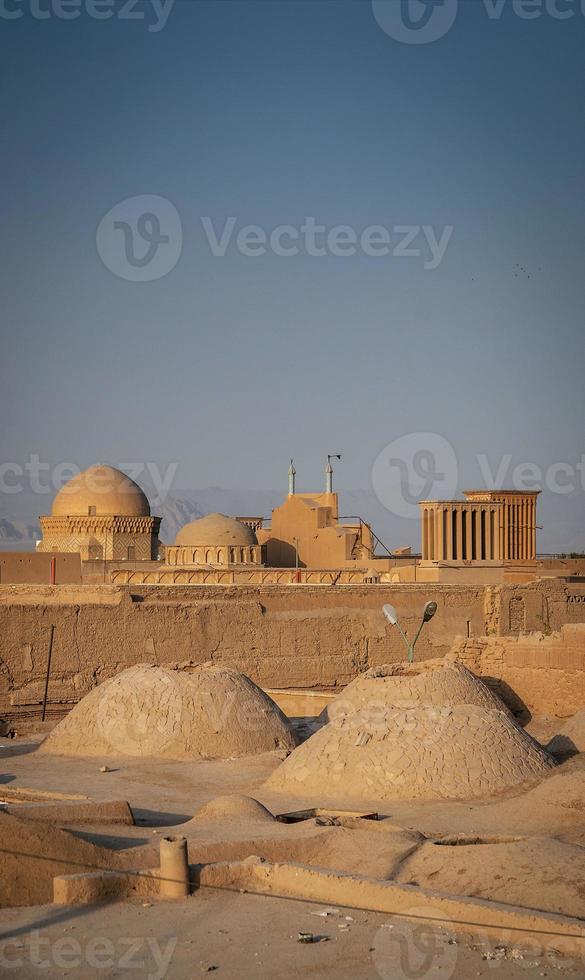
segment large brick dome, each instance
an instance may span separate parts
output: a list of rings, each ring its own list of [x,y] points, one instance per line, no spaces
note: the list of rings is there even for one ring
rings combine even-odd
[[[150,507],[147,497],[138,485],[121,471],[106,465],[96,465],[80,473],[61,488],[54,500],[51,513],[53,517],[82,516],[90,514],[95,516],[146,517],[150,515]]]

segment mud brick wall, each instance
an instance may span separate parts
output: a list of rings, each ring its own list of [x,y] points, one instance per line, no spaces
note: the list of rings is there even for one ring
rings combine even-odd
[[[463,644],[461,656],[477,660],[480,674],[491,670],[498,681],[518,686],[517,696],[526,701],[549,704],[530,679],[528,693],[523,690],[527,667],[512,667],[503,652],[493,657],[474,641],[536,631],[545,637],[568,623],[585,622],[585,587],[550,579],[530,585],[489,587],[448,585],[296,586],[235,587],[187,586],[116,587],[112,586],[7,586],[0,589],[0,717],[39,704],[42,698],[51,625],[55,626],[49,705],[74,703],[96,684],[135,663],[154,663],[163,665],[198,664],[211,660],[236,666],[264,687],[337,690],[370,666],[403,660],[406,655],[397,631],[388,627],[380,611],[384,602],[392,602],[399,611],[401,622],[411,636],[417,628],[424,602],[433,598],[439,606],[434,620],[424,628],[417,647],[417,658],[443,657],[457,644]],[[570,677],[581,669],[571,661],[564,672]]]
[[[564,625],[560,630],[549,635],[535,632],[520,636],[476,638],[461,641],[455,645],[450,655],[459,660],[480,676],[484,677],[514,711],[526,711],[532,715],[547,715],[560,718],[569,717],[585,705],[585,625]]]

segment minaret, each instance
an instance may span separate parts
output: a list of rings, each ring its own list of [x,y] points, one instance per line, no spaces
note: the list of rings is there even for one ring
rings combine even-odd
[[[332,488],[333,478],[333,469],[331,463],[331,457],[328,456],[327,464],[326,469],[326,488],[325,490],[326,494],[332,494],[333,490]]]
[[[288,495],[291,496],[295,494],[295,484],[296,470],[294,467],[294,462],[291,458],[288,474]]]

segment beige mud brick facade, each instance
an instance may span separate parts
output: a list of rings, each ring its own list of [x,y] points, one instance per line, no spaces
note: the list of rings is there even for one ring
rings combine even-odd
[[[51,624],[55,626],[49,700],[51,711],[64,710],[107,677],[135,664],[225,663],[242,671],[263,687],[337,691],[369,667],[404,661],[404,649],[397,631],[388,628],[380,609],[384,601],[394,604],[409,635],[418,628],[424,599],[437,601],[438,613],[422,633],[417,648],[417,659],[446,656],[455,644],[467,644],[460,656],[475,656],[486,640],[502,641],[494,661],[478,656],[477,664],[463,661],[487,679],[501,680],[536,713],[572,713],[567,707],[585,698],[584,631],[557,635],[563,626],[585,623],[585,585],[550,579],[519,586],[474,587],[433,584],[421,591],[418,585],[278,586],[92,586],[51,588],[42,586],[0,587],[0,714],[35,714],[42,699]],[[531,630],[545,636],[537,642],[538,655],[551,652],[548,672],[529,656],[522,662],[508,658],[524,651],[533,639],[520,636]]]
[[[160,518],[119,516],[111,517],[71,516],[65,517],[40,517],[43,539],[37,551],[46,551],[70,553],[78,552],[83,560],[101,560],[116,561],[129,560],[150,561],[156,559],[158,529],[160,525]]]
[[[462,566],[471,572],[480,568],[485,581],[502,581],[509,577],[530,578],[536,571],[536,501],[539,491],[528,492],[506,491],[475,491],[465,491],[465,500],[439,501],[420,501],[422,570],[426,570],[429,580],[452,580],[450,570]]]
[[[477,562],[532,562],[536,560],[536,498],[539,492],[521,493],[513,491],[465,491],[465,501],[421,501],[421,549],[423,561],[456,562],[466,561]]]
[[[534,632],[516,637],[479,637],[456,642],[450,655],[461,662],[478,675],[493,679],[493,685],[515,711],[527,710],[533,714],[546,714],[561,718],[570,717],[585,704],[585,623],[562,626],[559,630],[549,634]]]
[[[281,506],[273,510],[271,528],[257,531],[259,540],[266,544],[267,564],[273,567],[294,567],[298,558],[298,565],[302,568],[343,568],[371,564],[374,554],[374,546],[372,532],[368,525],[361,521],[351,524],[340,524],[339,519],[339,506],[338,493],[290,494]]]
[[[82,584],[82,567],[79,553],[66,553],[48,552],[44,553],[10,552],[0,552],[0,584],[46,584],[65,585]]]

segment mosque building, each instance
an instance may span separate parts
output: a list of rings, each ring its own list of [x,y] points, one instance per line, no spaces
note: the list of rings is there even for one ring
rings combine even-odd
[[[333,490],[333,470],[328,457],[324,491],[296,494],[296,472],[292,459],[288,476],[288,495],[283,504],[272,511],[271,527],[265,527],[263,518],[242,517],[237,518],[215,513],[193,521],[179,530],[174,544],[165,547],[165,567],[188,569],[195,566],[222,568],[233,566],[266,566],[276,568],[333,568],[356,567],[372,561],[374,554],[374,537],[368,525],[358,520],[349,524],[340,524],[338,495]]]
[[[78,552],[83,560],[155,560],[158,556],[158,536],[161,518],[151,516],[148,499],[136,482],[114,467],[99,464],[80,473],[62,487],[55,497],[50,515],[40,517],[42,537],[37,550],[42,552],[65,553]]]
[[[325,491],[296,493],[296,470],[292,459],[288,475],[288,495],[283,504],[272,511],[271,527],[257,530],[258,539],[265,544],[268,565],[272,567],[327,568],[342,568],[371,563],[375,556],[374,536],[370,526],[359,518],[355,518],[349,523],[340,523],[338,494],[333,491],[333,469],[328,456],[325,478]]]

